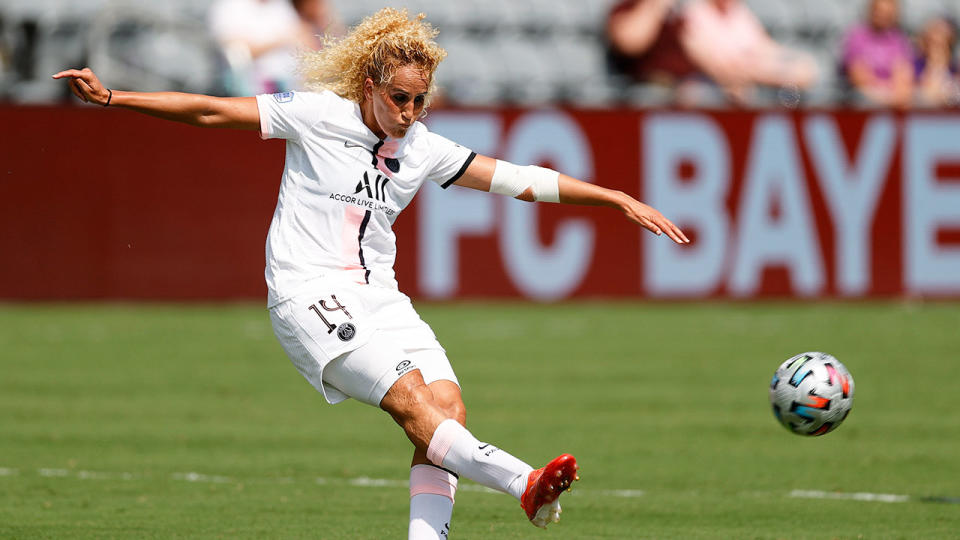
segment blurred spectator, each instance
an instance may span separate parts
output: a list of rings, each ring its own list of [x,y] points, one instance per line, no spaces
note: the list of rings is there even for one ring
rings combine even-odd
[[[766,85],[791,89],[797,91],[809,88],[817,79],[817,67],[812,57],[800,52],[787,49],[781,46],[772,39],[757,18],[741,0],[694,0],[687,5],[684,14],[684,24],[681,39],[686,52],[697,66],[723,88],[729,97],[739,104],[748,104],[753,97],[756,85]]]
[[[296,63],[296,49],[299,43],[304,40],[304,30],[297,13],[289,0],[217,0],[210,9],[209,23],[213,36],[221,46],[228,65],[226,86],[229,93],[235,95],[249,95],[290,90],[294,86]]]
[[[614,69],[634,81],[670,86],[675,86],[695,74],[696,70],[684,51],[680,41],[682,19],[674,8],[678,0],[622,0],[613,6],[608,16],[607,27],[611,62]]]
[[[8,77],[12,74],[13,62],[12,48],[8,44],[6,36],[9,32],[0,32],[0,101],[4,96]],[[0,26],[4,21],[0,18]]]
[[[917,54],[914,65],[917,84],[916,103],[923,106],[957,106],[960,91],[958,84],[958,66],[954,53],[956,41],[956,26],[949,18],[937,17],[928,21],[923,28],[917,40]]]
[[[343,36],[346,31],[329,0],[290,0],[304,27],[301,33],[300,47],[308,49],[318,49],[323,46],[322,36]]]
[[[914,80],[913,54],[908,36],[898,28],[899,12],[897,0],[871,0],[867,11],[868,21],[853,27],[845,36],[843,50],[843,68],[849,82],[862,98],[873,104],[884,106],[906,107],[911,103]]]

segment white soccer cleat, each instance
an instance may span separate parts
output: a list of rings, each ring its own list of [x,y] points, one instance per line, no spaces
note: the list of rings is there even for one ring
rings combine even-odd
[[[550,523],[555,523],[559,522],[562,510],[558,499],[549,504],[541,506],[531,521],[532,524],[540,528],[546,529],[546,526]]]

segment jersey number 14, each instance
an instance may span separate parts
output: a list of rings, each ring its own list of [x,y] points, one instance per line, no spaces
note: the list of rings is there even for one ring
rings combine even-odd
[[[337,326],[331,323],[324,314],[324,312],[331,313],[341,311],[348,319],[352,319],[352,317],[344,305],[339,302],[335,295],[331,295],[331,298],[336,307],[332,307],[327,304],[326,300],[319,300],[318,304],[312,304],[307,308],[312,311],[320,318],[327,328],[329,334],[334,332],[337,328]]]

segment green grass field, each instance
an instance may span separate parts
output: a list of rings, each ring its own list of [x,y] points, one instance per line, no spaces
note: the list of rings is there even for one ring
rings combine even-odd
[[[956,304],[667,304],[591,303],[542,306],[514,303],[418,306],[445,345],[463,384],[469,425],[479,439],[491,442],[538,466],[562,451],[577,455],[583,478],[564,499],[564,519],[545,533],[530,526],[515,501],[462,480],[450,536],[459,539],[518,538],[960,538],[960,505],[947,502],[891,502],[795,498],[793,489],[960,498],[960,307]],[[0,307],[0,538],[406,538],[409,442],[383,412],[353,402],[330,407],[294,370],[273,337],[266,311],[260,306],[91,305]],[[856,377],[856,404],[845,424],[824,438],[802,438],[778,427],[767,405],[768,380],[781,360],[805,350],[825,350],[840,358]]]

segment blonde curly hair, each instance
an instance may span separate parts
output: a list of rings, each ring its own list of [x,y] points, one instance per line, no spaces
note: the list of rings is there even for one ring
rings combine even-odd
[[[390,82],[399,67],[409,65],[418,67],[428,79],[427,105],[435,89],[433,72],[448,53],[433,41],[439,32],[424,20],[426,16],[421,13],[414,19],[410,19],[407,11],[386,7],[365,18],[345,36],[341,38],[324,37],[321,50],[301,52],[299,62],[306,90],[316,91],[329,90],[344,98],[359,103],[363,100],[363,84],[368,76],[377,85],[382,85]]]

